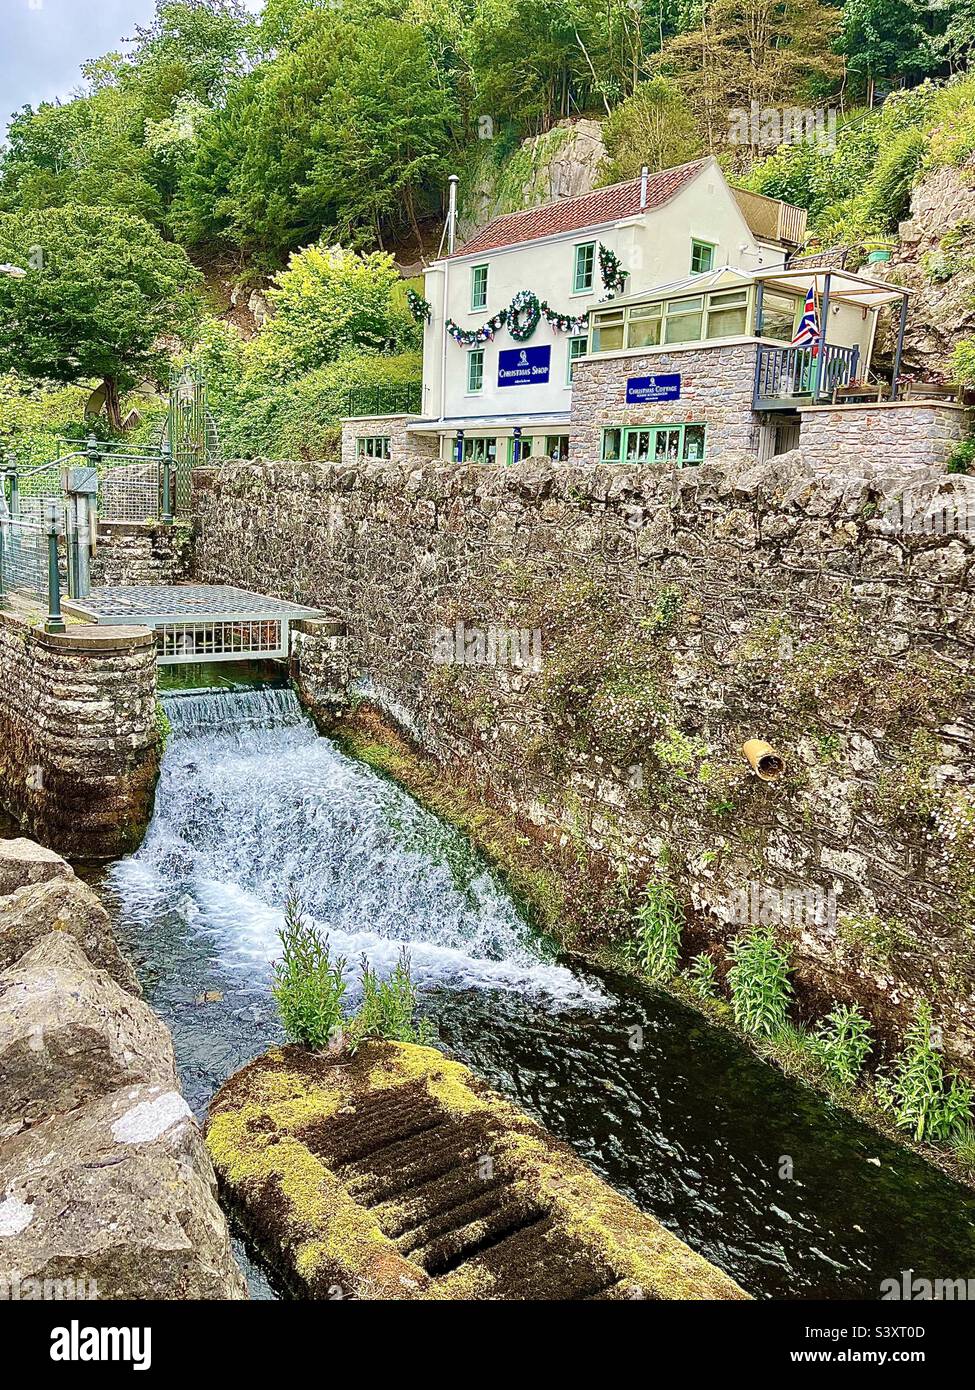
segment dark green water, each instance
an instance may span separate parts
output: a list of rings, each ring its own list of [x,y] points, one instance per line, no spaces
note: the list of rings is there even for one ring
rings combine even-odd
[[[333,946],[353,961],[363,953],[384,970],[407,942],[427,1013],[452,1051],[574,1146],[608,1181],[733,1275],[755,1296],[785,1299],[878,1297],[882,1280],[909,1269],[926,1278],[975,1278],[975,1195],[756,1059],[733,1039],[673,1000],[625,979],[593,974],[546,958],[510,900],[464,842],[398,790],[318,737],[288,692],[228,693],[196,700],[186,695],[169,704],[176,733],[166,754],[154,821],[142,851],[104,874],[101,886],[153,1004],[172,1029],[187,1097],[200,1115],[221,1080],[281,1036],[268,988],[281,906],[288,889],[299,890],[309,914],[328,928]],[[205,991],[223,996],[214,1003],[195,1003]]]

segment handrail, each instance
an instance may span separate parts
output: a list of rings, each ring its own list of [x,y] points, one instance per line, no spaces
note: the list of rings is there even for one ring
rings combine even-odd
[[[854,379],[860,355],[860,348],[826,343],[820,356],[817,346],[793,346],[773,347],[760,345],[757,352],[753,408],[764,409],[793,401],[804,400],[814,405],[830,399],[834,391]]]

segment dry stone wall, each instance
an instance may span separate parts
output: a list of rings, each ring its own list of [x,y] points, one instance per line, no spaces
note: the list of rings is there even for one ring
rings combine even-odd
[[[510,468],[246,463],[198,479],[198,578],[256,587],[333,612],[348,632],[301,636],[299,683],[312,702],[327,703],[344,684],[382,706],[440,764],[512,808],[529,832],[549,837],[636,885],[665,873],[690,909],[685,951],[720,950],[749,922],[767,921],[793,945],[802,1007],[820,1013],[836,1000],[857,1001],[893,1037],[922,1000],[931,1000],[950,1055],[975,1071],[975,723],[973,719],[975,480],[938,473],[883,475],[848,465],[817,479],[794,453],[764,465],[735,454],[684,472],[530,462]],[[755,777],[740,750],[747,738],[765,738],[783,757],[786,775],[771,783]],[[585,945],[598,944],[607,922],[597,915]]]
[[[165,526],[160,523],[143,523],[99,522],[98,543],[91,567],[91,582],[97,586],[169,585],[185,581],[190,573],[192,554],[192,530],[186,523]]]

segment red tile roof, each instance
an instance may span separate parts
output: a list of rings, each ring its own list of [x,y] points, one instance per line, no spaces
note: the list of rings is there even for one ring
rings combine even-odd
[[[638,214],[641,210],[641,179],[637,178],[542,206],[495,217],[454,254],[460,256],[477,254],[528,241],[600,225]],[[700,160],[649,175],[645,209],[652,209],[665,203],[697,176],[707,161]]]

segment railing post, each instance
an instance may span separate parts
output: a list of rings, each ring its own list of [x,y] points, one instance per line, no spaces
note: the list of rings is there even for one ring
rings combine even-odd
[[[5,595],[5,580],[4,549],[6,524],[4,519],[0,516],[0,601],[2,601]]]
[[[172,505],[172,464],[171,441],[167,438],[162,445],[162,524],[167,525],[172,525],[174,519]]]
[[[6,460],[10,485],[9,515],[12,520],[18,520],[20,513],[19,477],[18,472],[17,455],[10,451],[6,456]]]
[[[50,633],[62,633],[66,630],[61,608],[61,597],[58,552],[57,504],[53,502],[49,505],[48,526],[48,567],[49,611],[45,624],[45,630]]]

